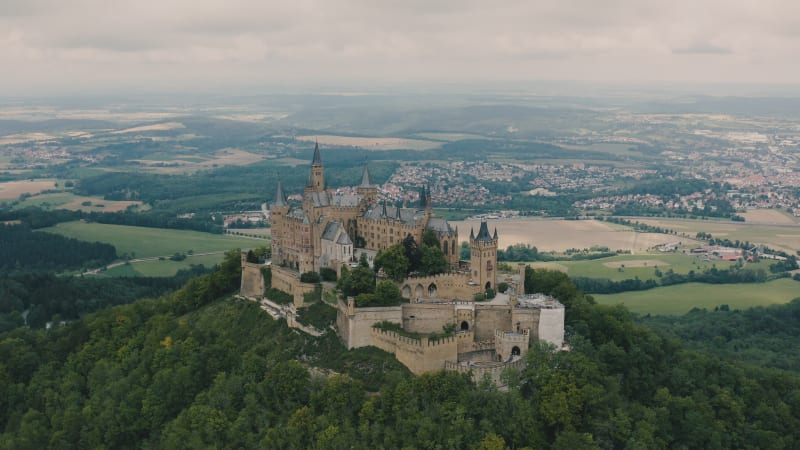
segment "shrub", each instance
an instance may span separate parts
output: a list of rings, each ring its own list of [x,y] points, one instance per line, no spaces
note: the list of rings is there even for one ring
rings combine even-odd
[[[337,279],[337,274],[335,270],[330,268],[325,267],[320,269],[319,274],[322,280],[325,281],[336,281]]]
[[[300,281],[306,283],[318,283],[321,281],[320,274],[316,272],[306,272],[300,275]]]

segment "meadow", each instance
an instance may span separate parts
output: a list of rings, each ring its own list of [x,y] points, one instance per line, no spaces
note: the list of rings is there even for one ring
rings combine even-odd
[[[679,253],[653,253],[649,254],[623,255],[593,260],[545,262],[533,262],[527,263],[532,267],[563,271],[572,277],[604,278],[616,281],[638,277],[643,280],[656,279],[656,265],[661,272],[666,272],[671,269],[674,273],[686,274],[690,271],[700,272],[713,267],[720,269],[726,269],[737,263],[718,260],[705,261],[702,256]],[[769,270],[769,265],[775,261],[764,260],[756,263],[746,263],[745,268],[756,270],[760,269]]]
[[[140,201],[122,201],[106,200],[100,197],[93,197],[76,195],[70,192],[55,192],[35,195],[25,199],[15,206],[16,209],[21,209],[32,206],[41,208],[46,210],[57,209],[78,210],[86,212],[113,212],[124,211],[131,206],[135,206],[140,210],[150,209]]]
[[[800,297],[800,282],[789,279],[781,279],[765,283],[741,284],[715,284],[691,283],[657,288],[649,290],[605,295],[592,295],[599,304],[624,304],[630,311],[641,314],[679,315],[684,314],[695,308],[713,309],[726,303],[731,309],[743,309],[756,306],[787,303],[793,299]]]
[[[172,261],[168,259],[160,260],[155,260],[137,261],[115,267],[103,272],[103,276],[116,277],[124,276],[131,277],[145,276],[148,277],[163,277],[174,276],[179,270],[188,268],[192,265],[203,265],[210,268],[224,259],[224,252],[220,251],[213,254],[193,255],[187,255],[186,259],[179,261]]]
[[[671,219],[667,218],[630,218],[632,220],[673,230],[679,233],[686,233],[693,236],[698,232],[710,233],[714,237],[725,238],[733,241],[738,240],[758,244],[763,244],[771,248],[783,250],[793,254],[800,250],[800,225],[787,223],[778,225],[756,224],[744,222],[729,222],[705,220]]]
[[[488,226],[491,233],[497,227],[500,250],[512,245],[521,243],[535,246],[541,251],[556,251],[561,252],[573,248],[581,249],[596,246],[607,247],[612,250],[629,250],[635,253],[645,252],[660,244],[681,241],[686,244],[700,243],[692,239],[663,234],[634,232],[631,228],[597,220],[572,220],[525,218],[490,220]],[[470,227],[477,232],[480,226],[480,220],[452,221],[451,226],[458,227],[460,240],[468,240]]]
[[[76,221],[61,223],[41,230],[87,241],[108,243],[114,246],[117,250],[118,255],[126,254],[136,258],[157,257],[161,256],[168,257],[177,252],[184,253],[191,251],[198,254],[203,253],[224,251],[236,248],[246,249],[264,245],[265,241],[256,239],[225,235],[219,235],[194,231],[138,227],[132,226],[89,223]]]

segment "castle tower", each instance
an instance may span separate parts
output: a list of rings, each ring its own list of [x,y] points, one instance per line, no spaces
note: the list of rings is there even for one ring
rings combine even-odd
[[[283,191],[281,182],[279,179],[277,186],[275,197],[273,201],[270,205],[270,218],[272,246],[272,260],[280,263],[284,263],[286,257],[284,252],[286,227],[285,220],[290,208]]]
[[[324,171],[319,149],[318,143],[315,143],[315,147],[311,167],[311,177],[309,186],[313,192],[321,192],[325,190],[324,175]]]
[[[357,192],[362,198],[363,205],[371,205],[375,203],[377,199],[377,186],[372,183],[367,163],[365,162],[363,169],[361,183],[357,188]]]
[[[482,221],[477,237],[472,230],[470,237],[471,261],[471,273],[473,281],[479,284],[482,289],[492,288],[496,290],[496,274],[497,258],[498,238],[496,228],[494,236],[490,235],[486,221]]]

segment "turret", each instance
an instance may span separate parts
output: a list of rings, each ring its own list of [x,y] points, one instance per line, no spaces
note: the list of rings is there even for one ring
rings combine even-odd
[[[471,273],[473,281],[481,286],[482,289],[496,289],[496,274],[497,258],[498,238],[496,228],[494,236],[490,235],[486,221],[482,220],[477,237],[471,229],[470,239],[471,259]]]
[[[365,162],[362,173],[362,177],[361,182],[357,188],[357,193],[361,196],[363,201],[365,205],[373,205],[377,198],[377,185],[372,184],[372,183],[367,163]]]

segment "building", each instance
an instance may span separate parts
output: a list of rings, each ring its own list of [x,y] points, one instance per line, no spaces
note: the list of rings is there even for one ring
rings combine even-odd
[[[524,265],[520,263],[517,278],[506,293],[499,293],[488,301],[477,301],[479,294],[496,293],[498,232],[490,233],[486,221],[482,222],[477,233],[470,229],[471,259],[459,262],[458,232],[444,218],[436,217],[432,210],[430,191],[423,186],[419,204],[414,207],[391,205],[379,200],[377,187],[371,182],[368,167],[364,165],[361,181],[354,194],[334,194],[327,190],[319,147],[315,145],[309,178],[300,205],[293,206],[287,201],[280,182],[270,209],[272,238],[271,286],[294,296],[294,307],[303,307],[304,295],[312,291],[315,286],[300,281],[300,274],[327,268],[341,272],[341,267],[355,260],[356,247],[378,252],[400,242],[410,235],[420,244],[426,230],[432,231],[438,238],[449,267],[447,272],[431,276],[406,278],[397,284],[407,303],[385,307],[356,307],[354,298],[340,299],[337,306],[337,332],[346,346],[352,348],[372,345],[392,353],[415,374],[445,369],[472,373],[477,379],[487,375],[499,384],[502,370],[523,365],[522,357],[534,341],[546,341],[561,349],[564,342],[564,306],[553,298],[541,295],[524,296]],[[263,265],[247,262],[243,253],[241,294],[248,297],[262,297],[264,293]],[[446,330],[447,337],[438,337]]]

